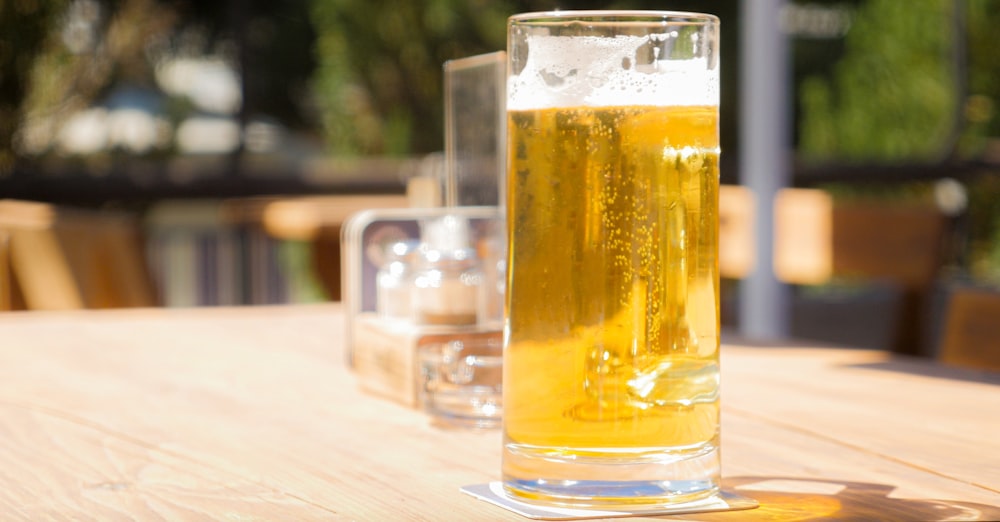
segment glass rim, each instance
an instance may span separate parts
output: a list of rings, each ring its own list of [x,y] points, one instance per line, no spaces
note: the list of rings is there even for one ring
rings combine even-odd
[[[663,24],[686,25],[704,25],[719,24],[719,18],[715,15],[706,13],[664,10],[553,10],[521,13],[510,16],[507,21],[511,24],[533,25],[531,24],[548,25],[577,22],[587,22],[605,24]]]

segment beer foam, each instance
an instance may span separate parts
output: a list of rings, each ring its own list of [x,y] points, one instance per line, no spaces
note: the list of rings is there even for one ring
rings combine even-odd
[[[718,60],[711,64],[705,57],[682,60],[662,59],[656,54],[661,42],[677,37],[676,32],[641,36],[593,37],[589,36],[527,36],[528,57],[522,70],[508,78],[507,109],[514,110],[586,106],[595,107],[633,105],[664,106],[719,105]]]

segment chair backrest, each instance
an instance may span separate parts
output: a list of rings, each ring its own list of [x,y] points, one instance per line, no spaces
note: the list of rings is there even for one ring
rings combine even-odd
[[[342,300],[341,229],[351,216],[363,210],[374,209],[407,208],[413,200],[405,195],[394,194],[374,195],[358,195],[322,196],[291,198],[273,201],[263,209],[262,218],[264,229],[273,237],[279,240],[309,241],[311,250],[311,261],[313,273],[323,288],[327,299],[337,301]]]
[[[725,278],[739,279],[748,275],[754,268],[756,260],[755,240],[753,222],[756,209],[756,203],[753,193],[749,188],[738,185],[721,185],[719,195],[719,267],[720,275]]]
[[[835,251],[833,268],[835,274],[849,275],[856,274],[866,277],[893,281],[908,289],[917,290],[928,288],[937,276],[943,260],[943,248],[947,226],[944,214],[938,209],[930,205],[920,206],[914,205],[904,206],[865,204],[845,204],[834,206],[833,241]]]
[[[947,222],[941,211],[930,205],[903,205],[868,203],[835,203],[831,195],[824,191],[815,189],[784,189],[775,197],[775,271],[779,279],[794,284],[821,284],[834,277],[886,280],[909,290],[923,290],[931,285],[941,265]]]
[[[6,237],[6,244],[2,249],[0,281],[4,282],[0,304],[10,309],[47,310],[154,306],[157,300],[147,273],[138,221],[127,213],[74,209],[43,203],[0,199],[0,234]]]
[[[777,278],[787,283],[806,285],[844,282],[848,284],[878,285],[898,293],[898,304],[880,311],[884,323],[894,325],[889,346],[895,352],[915,354],[922,352],[926,337],[925,308],[944,260],[944,248],[949,230],[947,217],[932,204],[836,201],[827,191],[815,189],[784,189],[777,194],[774,203],[775,234],[774,253],[774,268]]]
[[[778,279],[787,283],[802,284],[820,284],[833,277],[834,252],[833,237],[833,201],[829,194],[820,190],[797,189],[786,189],[778,192],[774,200],[774,222],[773,269]]]
[[[962,288],[953,291],[947,305],[944,329],[938,355],[939,360],[946,364],[965,367],[1000,371],[1000,291],[984,289]]]
[[[9,245],[10,235],[9,231],[0,226],[0,311],[12,310],[13,306],[14,295],[13,288],[13,279],[10,268],[10,252]]]

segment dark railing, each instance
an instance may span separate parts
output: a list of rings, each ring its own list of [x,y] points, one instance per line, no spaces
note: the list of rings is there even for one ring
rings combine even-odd
[[[420,159],[310,159],[295,161],[248,157],[237,163],[226,157],[183,157],[164,160],[132,159],[103,163],[98,161],[84,162],[55,161],[21,165],[17,170],[0,179],[0,198],[19,199],[85,207],[95,207],[109,204],[140,205],[171,199],[220,199],[261,196],[336,194],[386,194],[403,193],[408,179],[421,173],[425,163]]]

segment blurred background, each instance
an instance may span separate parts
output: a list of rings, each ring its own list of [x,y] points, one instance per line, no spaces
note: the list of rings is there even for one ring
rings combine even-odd
[[[447,60],[505,49],[505,18],[517,12],[557,9],[665,9],[711,12],[723,20],[722,183],[735,187],[745,184],[741,170],[742,80],[760,63],[780,59],[787,102],[787,143],[783,143],[787,197],[775,204],[774,273],[789,295],[787,335],[933,356],[946,321],[948,299],[955,288],[992,289],[1000,280],[1000,53],[993,30],[1000,25],[1000,2],[993,0],[825,0],[774,2],[773,22],[788,55],[748,56],[742,52],[755,2],[749,0],[595,1],[387,0],[0,0],[0,185],[2,246],[0,309],[93,308],[120,306],[198,306],[339,300],[339,228],[346,210],[376,206],[406,206],[411,180],[439,170],[444,138],[442,64]],[[756,268],[751,264],[723,273],[723,323],[739,326],[741,282]],[[42,250],[61,247],[66,288],[58,290],[54,269],[37,261]],[[728,233],[740,234],[738,201],[723,210],[724,246]],[[18,239],[17,226],[54,231],[53,241]],[[119,230],[127,245],[86,226]],[[770,200],[757,200],[746,212],[773,209]],[[782,234],[781,211],[799,228]],[[823,259],[807,266],[818,248]]]

